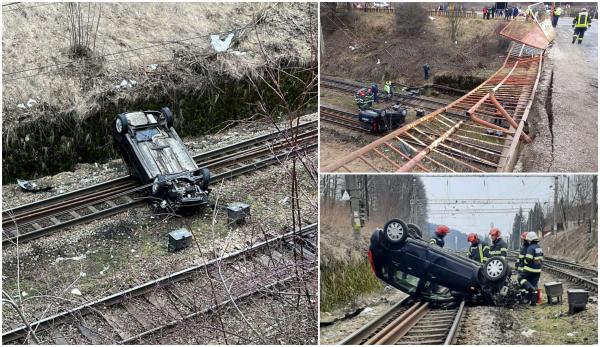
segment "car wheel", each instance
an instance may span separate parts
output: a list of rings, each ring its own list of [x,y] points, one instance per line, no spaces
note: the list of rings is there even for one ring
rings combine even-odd
[[[388,242],[392,244],[397,244],[401,243],[405,241],[408,234],[408,227],[402,220],[396,219],[392,219],[386,223],[384,227],[383,232],[384,239]]]
[[[204,169],[201,169],[202,178],[202,182],[200,186],[201,189],[205,191],[208,189],[210,182],[211,175],[209,170],[206,168],[202,168]]]
[[[126,133],[127,133],[128,126],[127,117],[123,114],[119,114],[115,119],[114,124],[114,128],[116,133],[122,135]]]
[[[173,125],[174,119],[172,111],[167,107],[163,107],[162,109],[161,107],[161,113],[163,114],[166,124],[168,127],[172,127]]]
[[[422,239],[423,235],[421,230],[420,229],[417,225],[412,223],[408,223],[407,226],[408,226],[408,230],[410,231],[413,238],[418,239]]]
[[[506,260],[501,257],[496,256],[489,258],[483,266],[483,275],[485,279],[489,281],[494,282],[504,279],[509,270],[508,264]]]

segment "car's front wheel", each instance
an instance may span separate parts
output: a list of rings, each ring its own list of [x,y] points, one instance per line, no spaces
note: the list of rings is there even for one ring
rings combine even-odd
[[[392,219],[386,223],[383,230],[383,236],[385,240],[391,244],[399,244],[405,241],[408,234],[408,227],[402,220],[396,219]]]
[[[485,279],[491,282],[496,282],[505,278],[509,270],[508,264],[506,260],[501,257],[496,256],[489,258],[483,266],[483,275]]]
[[[114,127],[117,134],[122,135],[126,133],[128,125],[127,118],[124,114],[119,114],[115,119],[114,123]]]

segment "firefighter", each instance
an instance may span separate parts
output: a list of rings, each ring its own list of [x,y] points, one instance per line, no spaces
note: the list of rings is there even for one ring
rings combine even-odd
[[[529,243],[526,239],[527,232],[523,232],[520,236],[522,244],[521,245],[520,251],[518,256],[518,260],[516,264],[516,268],[519,273],[522,271],[524,265],[523,264],[524,259],[526,254]]]
[[[467,240],[471,245],[468,252],[468,258],[479,262],[483,264],[486,262],[489,255],[489,246],[479,241],[477,234],[473,233],[470,233],[467,238]]]
[[[584,36],[585,31],[591,26],[591,20],[586,9],[584,7],[581,12],[574,18],[572,27],[575,27],[573,37],[572,43],[573,45],[577,39],[578,44],[581,44]]]
[[[537,289],[538,283],[541,273],[543,254],[543,249],[538,245],[539,240],[537,234],[534,232],[528,232],[525,239],[529,244],[527,247],[525,256],[523,259],[523,265],[519,281],[520,286],[528,292],[528,298],[531,306],[535,306],[537,302]]]
[[[553,13],[552,22],[552,26],[555,28],[557,25],[559,18],[562,14],[562,9],[560,6],[556,6]]]
[[[489,256],[500,256],[506,258],[507,254],[508,247],[506,242],[501,238],[501,233],[499,229],[494,227],[490,230],[489,235],[492,240],[492,244],[490,247]]]
[[[432,245],[436,245],[442,248],[445,246],[444,237],[448,234],[449,230],[448,226],[442,225],[438,225],[436,228],[434,236],[431,238],[429,243]]]

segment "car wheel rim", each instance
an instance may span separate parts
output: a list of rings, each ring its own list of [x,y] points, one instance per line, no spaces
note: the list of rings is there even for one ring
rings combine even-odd
[[[504,267],[503,263],[499,260],[492,260],[488,265],[486,270],[488,274],[489,275],[493,278],[499,277],[502,272],[503,272],[504,268]]]
[[[403,227],[399,222],[389,223],[387,230],[387,235],[392,241],[396,241],[400,240],[404,233]]]
[[[122,131],[122,123],[120,119],[117,119],[115,123],[116,128],[117,132],[121,133]]]

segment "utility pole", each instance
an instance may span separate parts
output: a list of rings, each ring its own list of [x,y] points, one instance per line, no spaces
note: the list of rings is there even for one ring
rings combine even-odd
[[[360,212],[360,193],[358,189],[357,180],[357,175],[345,175],[346,189],[349,195],[350,200],[351,216],[351,224],[354,231],[354,235],[357,240],[360,234],[361,229]]]
[[[553,217],[553,227],[552,232],[556,234],[557,233],[558,233],[557,223],[558,203],[558,176],[555,176],[554,191],[554,196]]]
[[[566,204],[563,208],[564,221],[563,222],[563,230],[567,231],[568,227],[569,210],[570,202],[570,176],[567,175],[567,193]]]
[[[593,244],[597,243],[598,236],[597,225],[597,176],[592,176],[592,186],[593,186],[591,206],[590,222],[591,232],[591,237]]]

